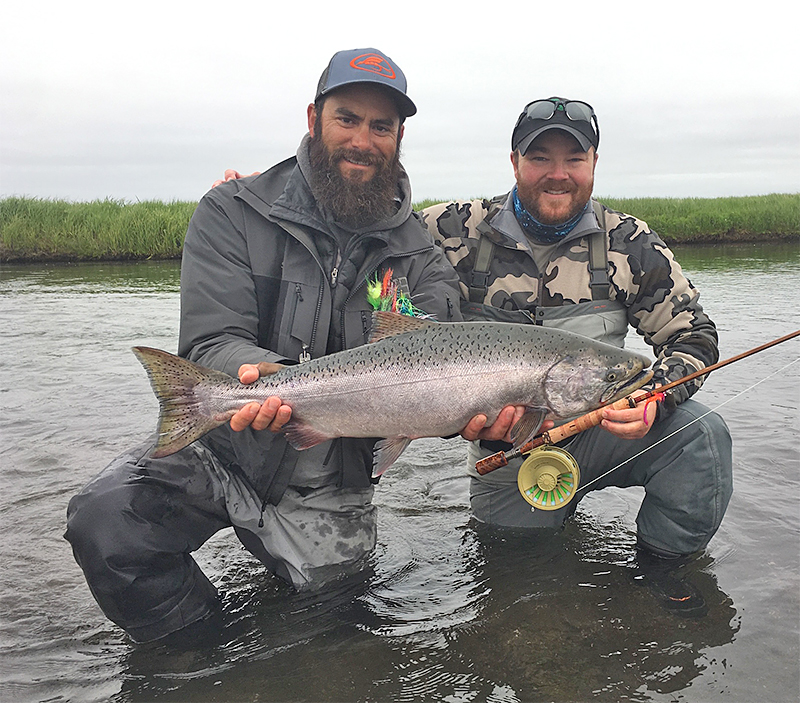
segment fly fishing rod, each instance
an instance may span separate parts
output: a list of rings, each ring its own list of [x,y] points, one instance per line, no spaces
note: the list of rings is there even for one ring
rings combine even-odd
[[[541,434],[523,445],[507,452],[498,452],[477,462],[476,469],[480,475],[485,475],[496,469],[507,465],[510,460],[539,448],[552,451],[543,451],[537,456],[528,458],[520,471],[519,486],[524,498],[535,507],[550,509],[561,507],[573,497],[578,484],[579,472],[573,458],[564,452],[556,456],[557,448],[549,446],[600,424],[605,408],[620,409],[633,408],[654,398],[661,397],[669,390],[728,365],[796,337],[800,335],[799,330],[692,373],[682,378],[649,391],[638,397],[627,396]],[[522,475],[523,468],[526,475]]]

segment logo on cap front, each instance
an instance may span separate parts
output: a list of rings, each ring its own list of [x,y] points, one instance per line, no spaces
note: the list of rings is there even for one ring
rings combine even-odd
[[[353,58],[349,65],[355,69],[362,70],[378,74],[389,79],[395,79],[396,75],[394,70],[390,63],[381,55],[373,53],[366,53]]]

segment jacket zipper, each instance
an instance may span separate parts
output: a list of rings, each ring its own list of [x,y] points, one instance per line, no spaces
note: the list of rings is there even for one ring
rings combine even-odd
[[[302,363],[311,359],[311,357],[308,351],[308,345],[303,343],[301,352],[298,358],[298,362]],[[297,308],[297,303],[303,302],[302,287],[300,283],[295,283],[295,312]]]
[[[321,311],[324,292],[324,288],[320,287],[317,301],[312,329],[311,337],[309,345],[303,345],[303,351],[301,354],[300,361],[307,361],[311,359],[311,355],[310,350],[313,350],[316,338],[319,320]]]

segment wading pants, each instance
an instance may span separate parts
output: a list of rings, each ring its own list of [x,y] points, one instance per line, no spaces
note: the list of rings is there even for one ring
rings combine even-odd
[[[501,526],[559,528],[574,511],[580,498],[589,491],[612,486],[621,487],[644,486],[645,494],[636,522],[639,544],[665,556],[693,553],[705,547],[720,525],[732,493],[732,444],[728,429],[721,417],[693,400],[688,400],[676,408],[672,415],[657,423],[641,440],[623,440],[598,427],[585,431],[560,444],[577,460],[581,474],[580,483],[583,487],[602,474],[652,446],[651,450],[626,463],[584,490],[579,489],[574,499],[564,508],[551,511],[533,510],[517,489],[517,473],[523,459],[512,460],[509,465],[481,477],[474,470],[475,461],[495,452],[474,443],[470,444],[471,504],[475,517],[482,522]],[[659,441],[685,425],[690,426],[653,447]]]
[[[279,504],[263,506],[248,483],[236,473],[226,470],[209,450],[197,442],[171,456],[153,460],[145,457],[152,445],[148,443],[120,456],[68,503],[66,536],[92,593],[106,616],[139,642],[158,639],[206,617],[218,607],[217,591],[190,555],[219,530],[232,526],[245,547],[272,571],[299,589],[322,586],[325,582],[357,569],[376,543],[376,513],[371,501],[373,489],[338,489],[332,476],[329,484],[311,488],[290,485]]]

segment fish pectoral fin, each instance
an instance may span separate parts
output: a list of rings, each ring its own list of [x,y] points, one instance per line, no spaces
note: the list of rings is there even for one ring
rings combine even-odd
[[[376,443],[374,451],[374,463],[372,477],[376,478],[382,475],[387,468],[393,464],[411,442],[411,438],[402,437],[382,439]]]
[[[546,408],[527,408],[524,414],[511,430],[510,435],[515,448],[520,446],[531,440],[537,433],[544,421],[548,411]]]
[[[301,450],[307,449],[332,439],[333,437],[318,431],[312,427],[301,422],[292,419],[283,426],[282,430],[285,435],[288,442],[294,449]]]
[[[374,311],[372,315],[372,326],[369,343],[374,343],[383,339],[391,337],[408,332],[415,331],[438,323],[430,319],[412,317],[394,312],[386,311]]]

